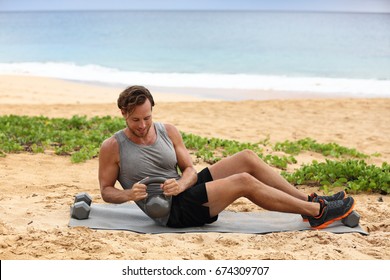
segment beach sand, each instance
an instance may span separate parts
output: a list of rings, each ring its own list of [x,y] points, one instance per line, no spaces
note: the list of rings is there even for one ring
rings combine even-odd
[[[255,260],[259,259],[276,260],[376,260],[390,259],[390,196],[368,193],[354,195],[357,203],[355,209],[361,214],[361,226],[370,234],[366,236],[356,233],[341,234],[313,231],[274,233],[261,235],[220,233],[152,234],[141,234],[125,231],[113,231],[95,230],[80,227],[68,228],[70,206],[73,202],[74,195],[80,192],[87,192],[92,195],[94,203],[103,203],[100,194],[97,176],[98,160],[94,159],[78,164],[72,164],[69,157],[54,155],[50,150],[42,154],[19,153],[0,158],[0,259],[79,260],[89,259],[94,260],[157,260],[165,259],[190,260],[224,259]],[[160,92],[154,94],[157,104],[154,109],[154,120],[175,124],[179,130],[204,136],[255,142],[267,139],[272,143],[310,137],[321,143],[335,142],[367,154],[380,153],[366,161],[378,165],[385,161],[390,163],[390,99],[298,99],[254,100],[228,102]],[[20,76],[0,76],[0,115],[44,115],[50,117],[70,117],[74,115],[101,116],[106,115],[121,116],[115,102],[122,88],[93,85],[43,78]],[[244,199],[239,199],[227,209],[235,211],[265,211]],[[298,156],[299,164],[324,157],[316,153],[306,152]],[[297,186],[307,193],[314,191],[321,193],[316,187]],[[195,166],[199,170],[208,164],[196,161]],[[270,96],[286,96],[286,94],[269,92]]]

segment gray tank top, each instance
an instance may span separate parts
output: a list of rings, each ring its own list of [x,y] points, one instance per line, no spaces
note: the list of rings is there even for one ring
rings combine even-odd
[[[147,146],[143,145],[139,145],[131,141],[125,134],[123,130],[117,132],[114,136],[119,144],[120,160],[120,170],[119,172],[118,179],[123,189],[131,189],[133,185],[146,177],[163,177],[168,179],[172,178],[179,179],[180,177],[177,170],[177,159],[173,144],[168,135],[164,125],[161,123],[154,123],[157,136],[155,143]],[[150,217],[160,224],[166,225],[169,218],[169,213],[167,216],[158,218]],[[148,196],[155,195],[163,195],[161,189],[157,188],[150,190],[148,189]],[[146,200],[142,200],[136,202],[139,207],[147,214],[148,214],[145,210]]]

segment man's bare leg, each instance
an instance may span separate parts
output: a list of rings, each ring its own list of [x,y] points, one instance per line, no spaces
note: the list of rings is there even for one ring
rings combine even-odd
[[[320,204],[318,203],[308,202],[297,198],[275,188],[269,186],[261,182],[251,175],[247,173],[240,173],[221,179],[219,179],[206,183],[206,188],[208,197],[208,201],[205,205],[209,207],[211,216],[214,216],[218,214],[237,199],[244,196],[257,205],[265,209],[273,211],[302,214],[310,216],[315,216],[319,214]]]
[[[263,161],[253,152],[249,150],[244,150],[232,156],[223,159],[210,167],[209,168],[211,174],[214,180],[225,178],[235,174],[247,173],[266,185],[277,189],[301,200],[307,201],[308,195],[300,191],[289,183],[279,174]]]

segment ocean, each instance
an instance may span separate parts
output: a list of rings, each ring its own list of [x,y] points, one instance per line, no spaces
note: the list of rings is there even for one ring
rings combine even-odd
[[[83,82],[122,86],[137,84],[161,88],[180,88],[181,92],[198,90],[207,97],[214,97],[212,93],[225,90],[238,91],[225,99],[243,100],[242,90],[267,90],[295,92],[307,92],[311,94],[332,94],[342,97],[390,97],[390,14],[368,13],[271,12],[251,11],[66,11],[62,12],[0,12],[0,74],[18,74],[51,77]],[[259,95],[251,96],[252,99],[263,98]]]

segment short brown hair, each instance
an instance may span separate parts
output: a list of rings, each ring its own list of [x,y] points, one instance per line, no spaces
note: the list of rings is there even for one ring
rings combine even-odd
[[[149,91],[149,90],[142,86],[135,85],[127,88],[122,92],[121,92],[117,101],[118,108],[127,112],[132,113],[134,110],[136,106],[144,104],[147,99],[150,101],[152,107],[155,105],[153,97]]]

